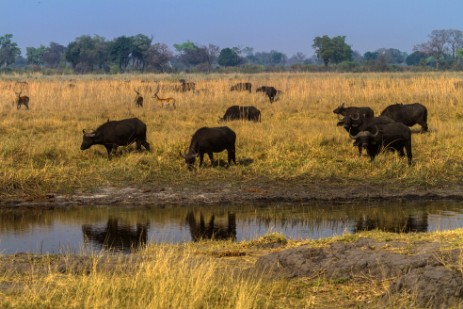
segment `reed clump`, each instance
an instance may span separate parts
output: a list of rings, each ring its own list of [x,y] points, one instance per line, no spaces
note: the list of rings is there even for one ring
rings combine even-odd
[[[51,77],[36,75],[25,77],[4,75],[0,77],[0,165],[0,183],[2,196],[38,195],[48,192],[71,192],[109,185],[122,186],[163,182],[185,183],[219,179],[232,183],[247,181],[294,179],[301,181],[339,179],[384,184],[437,186],[450,183],[460,183],[463,175],[462,94],[453,84],[463,77],[455,73],[393,73],[338,74],[272,73],[249,75],[190,75],[185,78],[196,83],[196,92],[178,92],[175,87],[179,84],[175,76],[165,75],[78,76]],[[344,129],[336,126],[337,118],[331,111],[344,101],[347,105],[371,106],[377,115],[388,105],[398,102],[407,103],[419,102],[428,107],[430,134],[412,134],[414,164],[410,167],[395,154],[381,154],[372,162],[365,156],[359,157]],[[227,125],[237,133],[237,160],[242,163],[230,168],[205,168],[190,174],[178,152],[186,151],[193,133],[200,127]],[[152,152],[138,152],[127,150],[108,162],[103,146],[95,146],[83,152],[79,149],[82,139],[82,130],[95,128],[109,119],[114,120],[137,116],[148,125],[148,141],[152,146]],[[254,105],[262,111],[262,123],[237,121],[226,123],[217,122],[230,105]],[[263,85],[271,85],[282,91],[278,101],[271,105],[264,93],[255,93],[255,88]],[[176,98],[177,109],[163,108],[151,97],[159,85],[159,96]],[[15,108],[15,94],[20,91],[30,97],[29,110]],[[230,85],[246,80],[253,84],[253,92],[229,92]],[[143,108],[136,107],[134,100],[136,96],[135,89],[145,98]],[[215,156],[226,161],[226,152]],[[16,82],[24,79],[28,84]],[[211,164],[206,157],[206,166]]]

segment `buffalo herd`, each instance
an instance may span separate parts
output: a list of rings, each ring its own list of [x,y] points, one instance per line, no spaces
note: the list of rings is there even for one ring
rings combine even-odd
[[[343,103],[332,111],[340,117],[337,125],[344,127],[350,138],[354,141],[353,145],[357,147],[360,156],[364,148],[371,161],[384,150],[396,151],[402,157],[407,156],[408,164],[412,163],[412,133],[409,127],[419,123],[422,132],[428,132],[427,118],[428,114],[426,107],[420,103],[406,104],[393,104],[386,107],[379,116],[375,116],[373,110],[369,107],[347,106]],[[112,153],[120,146],[127,146],[135,142],[137,150],[141,150],[141,145],[150,152],[150,145],[146,139],[147,125],[136,117],[117,121],[108,121],[100,126],[95,130],[88,131],[84,129],[81,150],[87,149],[94,145],[102,145],[106,148],[108,159],[112,158]],[[199,157],[199,167],[203,165],[205,153],[214,165],[213,153],[217,153],[227,150],[228,156],[228,166],[232,163],[236,164],[236,151],[235,147],[236,133],[226,125],[219,127],[200,127],[192,136],[188,150],[181,155],[184,159],[189,169],[194,169],[196,157]],[[223,116],[218,118],[220,122],[237,120],[261,122],[261,111],[253,106],[243,106],[233,105],[228,108]],[[273,87],[261,86],[255,92],[265,92],[269,98],[270,103],[274,102],[279,91]],[[251,92],[252,83],[247,82],[235,84],[231,87],[230,91],[246,91]],[[182,80],[184,91],[194,91],[194,87]]]
[[[366,149],[368,155],[372,161],[383,150],[397,151],[400,157],[407,155],[409,166],[412,162],[412,135],[409,127],[418,124],[422,127],[422,132],[428,132],[427,117],[427,111],[426,107],[419,103],[411,104],[394,104],[387,107],[381,112],[380,116],[375,117],[372,109],[368,107],[344,107],[344,103],[332,111],[336,114],[344,116],[338,123],[338,126],[343,126],[349,134],[349,137],[354,140],[354,146],[357,146],[361,155],[362,149]]]

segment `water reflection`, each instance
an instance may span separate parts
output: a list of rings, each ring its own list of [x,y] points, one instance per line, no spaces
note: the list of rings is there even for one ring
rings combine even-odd
[[[79,252],[83,249],[100,250],[112,249],[127,252],[142,247],[148,243],[174,243],[213,239],[249,240],[257,238],[268,232],[279,232],[292,239],[315,239],[348,233],[377,229],[392,232],[420,232],[453,229],[463,227],[463,204],[455,202],[409,203],[389,203],[380,203],[354,205],[302,204],[236,205],[202,205],[191,207],[178,207],[130,209],[111,206],[90,207],[70,209],[15,209],[0,210],[0,253],[32,252],[36,253]]]
[[[410,214],[403,216],[397,217],[392,214],[385,216],[373,216],[365,215],[357,219],[355,227],[353,232],[368,231],[377,229],[382,231],[398,233],[420,232],[424,232],[428,231],[428,215],[426,212],[422,212],[418,215],[414,215]]]
[[[128,252],[139,248],[143,246],[147,243],[147,232],[149,227],[149,223],[138,223],[134,226],[126,223],[121,223],[119,219],[115,218],[109,218],[105,226],[101,227],[97,225],[86,224],[82,225],[82,229],[84,244],[93,244],[93,249],[108,249]]]
[[[197,221],[194,214],[191,210],[187,215],[186,220],[189,226],[191,237],[194,242],[206,239],[215,240],[236,240],[236,215],[233,213],[227,213],[226,222],[217,222],[214,214],[211,215],[206,225],[203,213],[200,212],[199,221]]]

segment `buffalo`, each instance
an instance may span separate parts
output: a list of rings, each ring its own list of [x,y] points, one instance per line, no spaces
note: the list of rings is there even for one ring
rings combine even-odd
[[[236,84],[232,86],[231,85],[230,91],[248,91],[250,94],[252,91],[252,84],[249,82],[241,82]]]
[[[202,127],[195,132],[192,137],[188,152],[182,155],[185,159],[185,161],[191,170],[194,166],[195,160],[198,155],[200,160],[199,166],[202,166],[205,152],[207,153],[210,159],[212,164],[214,164],[213,157],[213,153],[221,152],[227,149],[228,157],[229,166],[232,160],[236,165],[235,152],[236,133],[226,126],[224,127]]]
[[[370,118],[374,117],[374,111],[369,107],[345,107],[343,102],[342,104],[335,109],[334,108],[333,113],[344,116],[347,116],[360,117],[364,119]]]
[[[384,125],[385,124],[392,123],[395,121],[385,116],[374,117],[372,118],[364,118],[355,113],[355,116],[346,116],[338,122],[337,126],[343,126],[347,132],[351,135],[355,135],[361,131],[370,130],[375,127]],[[358,144],[359,156],[362,152],[362,146]]]
[[[102,145],[107,149],[108,159],[111,159],[112,151],[117,149],[118,146],[127,146],[135,142],[137,150],[141,150],[141,145],[143,145],[146,150],[150,151],[150,146],[146,139],[146,133],[147,129],[146,124],[137,118],[133,118],[116,121],[108,121],[95,130],[89,131],[83,130],[83,141],[80,148],[81,150],[85,150],[89,148],[93,145]]]
[[[422,132],[428,131],[427,116],[428,112],[426,107],[419,103],[414,103],[412,104],[394,104],[387,107],[381,112],[381,116],[386,116],[398,122],[400,122],[410,127],[418,123],[422,128]]]
[[[270,101],[270,103],[272,103],[277,100],[275,99],[277,95],[279,92],[277,89],[271,86],[263,86],[256,89],[256,92],[265,92],[268,97]]]
[[[350,137],[355,140],[354,145],[365,148],[372,161],[383,149],[386,149],[398,152],[401,157],[405,156],[404,147],[406,151],[409,165],[411,165],[412,159],[411,134],[409,127],[399,122],[393,122],[382,125],[376,125],[372,131],[368,130],[363,130],[355,135],[350,134]]]
[[[261,113],[256,107],[252,106],[243,106],[233,105],[227,109],[224,115],[220,120],[222,121],[239,120],[239,119],[252,121],[259,122],[261,121]]]

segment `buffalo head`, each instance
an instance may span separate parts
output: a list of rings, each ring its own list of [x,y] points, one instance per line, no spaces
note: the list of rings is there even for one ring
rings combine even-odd
[[[96,133],[94,130],[88,131],[84,129],[83,130],[83,140],[80,148],[81,150],[85,150],[89,148],[93,145],[94,145],[94,139],[96,135]]]

